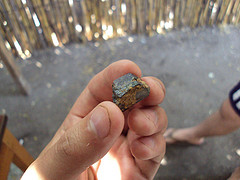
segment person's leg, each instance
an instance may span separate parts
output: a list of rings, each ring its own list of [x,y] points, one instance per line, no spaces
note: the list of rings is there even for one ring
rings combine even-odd
[[[233,100],[230,92],[230,97],[224,101],[220,109],[206,119],[201,123],[198,125],[193,127],[174,130],[172,129],[168,129],[165,134],[166,142],[169,144],[174,143],[177,141],[184,141],[188,142],[192,144],[198,145],[203,143],[204,137],[220,135],[224,135],[232,132],[240,128],[240,117],[239,112],[235,109],[238,108],[230,103],[234,101]],[[236,90],[235,97],[240,98],[240,88],[239,86],[239,91]],[[170,134],[172,135],[168,137],[169,133]],[[240,102],[239,98],[237,102]],[[237,85],[240,86],[240,83]],[[233,93],[232,96],[234,95]]]
[[[240,178],[240,167],[237,167],[228,179],[229,180],[239,180]]]

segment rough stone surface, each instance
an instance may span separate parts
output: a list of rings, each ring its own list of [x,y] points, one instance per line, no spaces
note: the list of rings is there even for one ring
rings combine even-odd
[[[113,90],[113,102],[123,111],[127,110],[135,104],[142,100],[148,96],[150,92],[150,88],[146,83],[136,76],[130,73],[127,74],[115,80],[114,81],[112,86]]]
[[[8,114],[9,120],[7,126],[17,138],[24,140],[24,145],[32,155],[37,156],[50,140],[66,116],[74,102],[92,77],[111,63],[120,59],[130,59],[140,66],[143,76],[155,76],[162,80],[166,88],[166,97],[161,105],[165,110],[168,116],[169,126],[175,128],[192,126],[197,124],[220,107],[223,99],[227,98],[229,90],[239,81],[240,67],[240,32],[239,27],[229,27],[222,28],[202,28],[191,31],[186,29],[152,37],[132,36],[129,42],[129,36],[110,40],[105,42],[89,43],[87,45],[71,44],[61,48],[52,48],[36,52],[31,59],[23,61],[17,61],[21,67],[24,76],[32,86],[33,94],[28,97],[22,96],[5,68],[0,69],[0,109]],[[166,150],[166,161],[158,170],[155,180],[181,180],[186,179],[199,180],[225,180],[240,163],[239,151],[240,147],[240,130],[225,136],[208,138],[202,146],[190,146],[186,147],[174,146],[168,146]]]

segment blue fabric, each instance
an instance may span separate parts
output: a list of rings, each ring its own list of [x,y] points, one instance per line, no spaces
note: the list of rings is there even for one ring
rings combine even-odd
[[[240,80],[237,85],[231,90],[229,94],[230,102],[233,108],[240,117]]]

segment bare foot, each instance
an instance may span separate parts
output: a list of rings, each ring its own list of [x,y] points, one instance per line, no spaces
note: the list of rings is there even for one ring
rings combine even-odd
[[[204,138],[202,138],[194,137],[191,130],[187,128],[183,129],[179,129],[169,128],[169,130],[168,128],[164,134],[165,139],[167,144],[172,144],[182,142],[191,144],[196,145],[200,145],[204,142]]]
[[[229,180],[240,180],[240,167],[237,167],[232,174],[228,179]]]

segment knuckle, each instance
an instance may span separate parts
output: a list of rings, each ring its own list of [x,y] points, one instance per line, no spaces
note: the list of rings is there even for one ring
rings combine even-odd
[[[69,134],[68,133],[64,133],[62,137],[60,138],[58,143],[57,144],[57,151],[62,155],[66,157],[70,157],[73,158],[77,156],[77,153],[78,155],[76,148],[77,150],[76,144],[74,140],[74,137],[73,136],[69,136]]]

